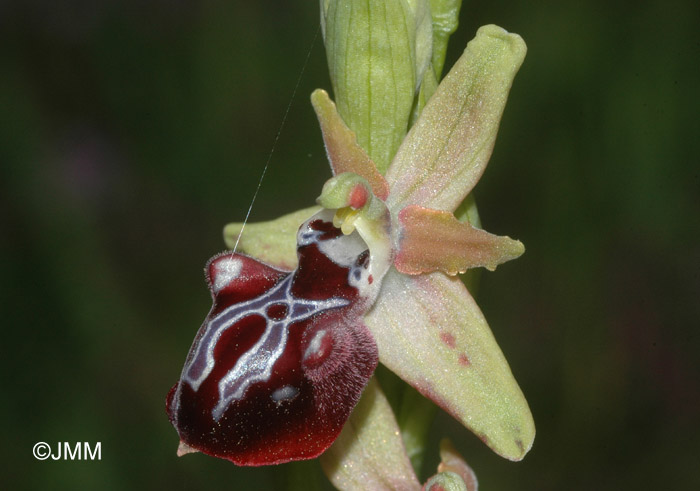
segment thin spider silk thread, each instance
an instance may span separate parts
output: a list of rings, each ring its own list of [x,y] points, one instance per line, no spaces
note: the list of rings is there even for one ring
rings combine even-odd
[[[316,41],[320,30],[320,24],[307,52],[306,57],[298,77],[292,94],[283,116],[282,120],[272,145],[252,199],[236,241],[231,253],[231,257],[235,254],[244,230],[249,218],[263,181],[269,166],[273,154],[286,121],[297,92],[304,73],[309,62],[310,56]]]

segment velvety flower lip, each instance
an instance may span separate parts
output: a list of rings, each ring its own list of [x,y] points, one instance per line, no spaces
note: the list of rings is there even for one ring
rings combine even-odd
[[[496,26],[481,27],[476,36],[433,95],[399,147],[384,178],[345,123],[325,91],[317,91],[311,96],[323,133],[325,145],[334,174],[351,183],[334,197],[330,191],[322,194],[319,203],[337,210],[339,221],[358,231],[371,249],[392,261],[375,304],[364,319],[378,346],[380,362],[464,424],[496,452],[510,460],[520,460],[532,446],[535,430],[530,410],[483,315],[456,273],[477,266],[492,268],[523,253],[523,244],[506,237],[498,237],[455,219],[452,214],[477,183],[489,159],[511,83],[526,54],[523,39]],[[238,248],[251,255],[288,268],[296,266],[293,252],[294,236],[280,231],[291,230],[314,211],[309,209],[280,218],[272,224],[247,225]],[[379,226],[369,204],[385,205],[391,220]],[[352,192],[356,184],[369,193],[367,201],[353,207]],[[232,245],[242,226],[233,223],[224,230],[228,245]]]

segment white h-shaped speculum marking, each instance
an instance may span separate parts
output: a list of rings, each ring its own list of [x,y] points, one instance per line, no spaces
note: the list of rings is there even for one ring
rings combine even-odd
[[[350,301],[342,298],[334,298],[323,300],[307,300],[294,298],[290,291],[292,283],[293,275],[289,275],[270,290],[261,296],[227,308],[209,321],[204,334],[198,343],[195,354],[185,368],[183,376],[196,391],[213,369],[215,362],[213,353],[216,345],[223,332],[247,316],[256,315],[262,316],[266,323],[265,330],[258,341],[239,358],[234,367],[218,382],[219,401],[211,413],[215,420],[219,420],[230,401],[243,398],[248,387],[257,382],[269,380],[274,365],[286,348],[288,329],[291,324],[305,320],[325,310],[339,308],[349,305]],[[271,320],[266,313],[268,306],[279,304],[287,306],[288,313],[282,321]]]

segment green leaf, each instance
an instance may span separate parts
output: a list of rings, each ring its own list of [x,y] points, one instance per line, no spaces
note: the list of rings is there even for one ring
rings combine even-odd
[[[480,178],[491,154],[511,83],[525,56],[526,48],[521,38],[496,26],[491,25],[480,28],[475,39],[469,43],[464,53],[436,90],[399,149],[386,175],[391,191],[387,204],[393,212],[411,204],[453,212]]]

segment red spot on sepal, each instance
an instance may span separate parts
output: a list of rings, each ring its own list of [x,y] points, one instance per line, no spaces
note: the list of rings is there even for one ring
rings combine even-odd
[[[449,348],[454,349],[456,346],[456,341],[454,335],[452,334],[453,333],[445,332],[444,331],[440,333],[440,337],[443,343],[449,347]]]
[[[461,366],[469,367],[471,365],[471,361],[470,360],[466,354],[462,353],[461,355],[460,353],[458,360]]]

